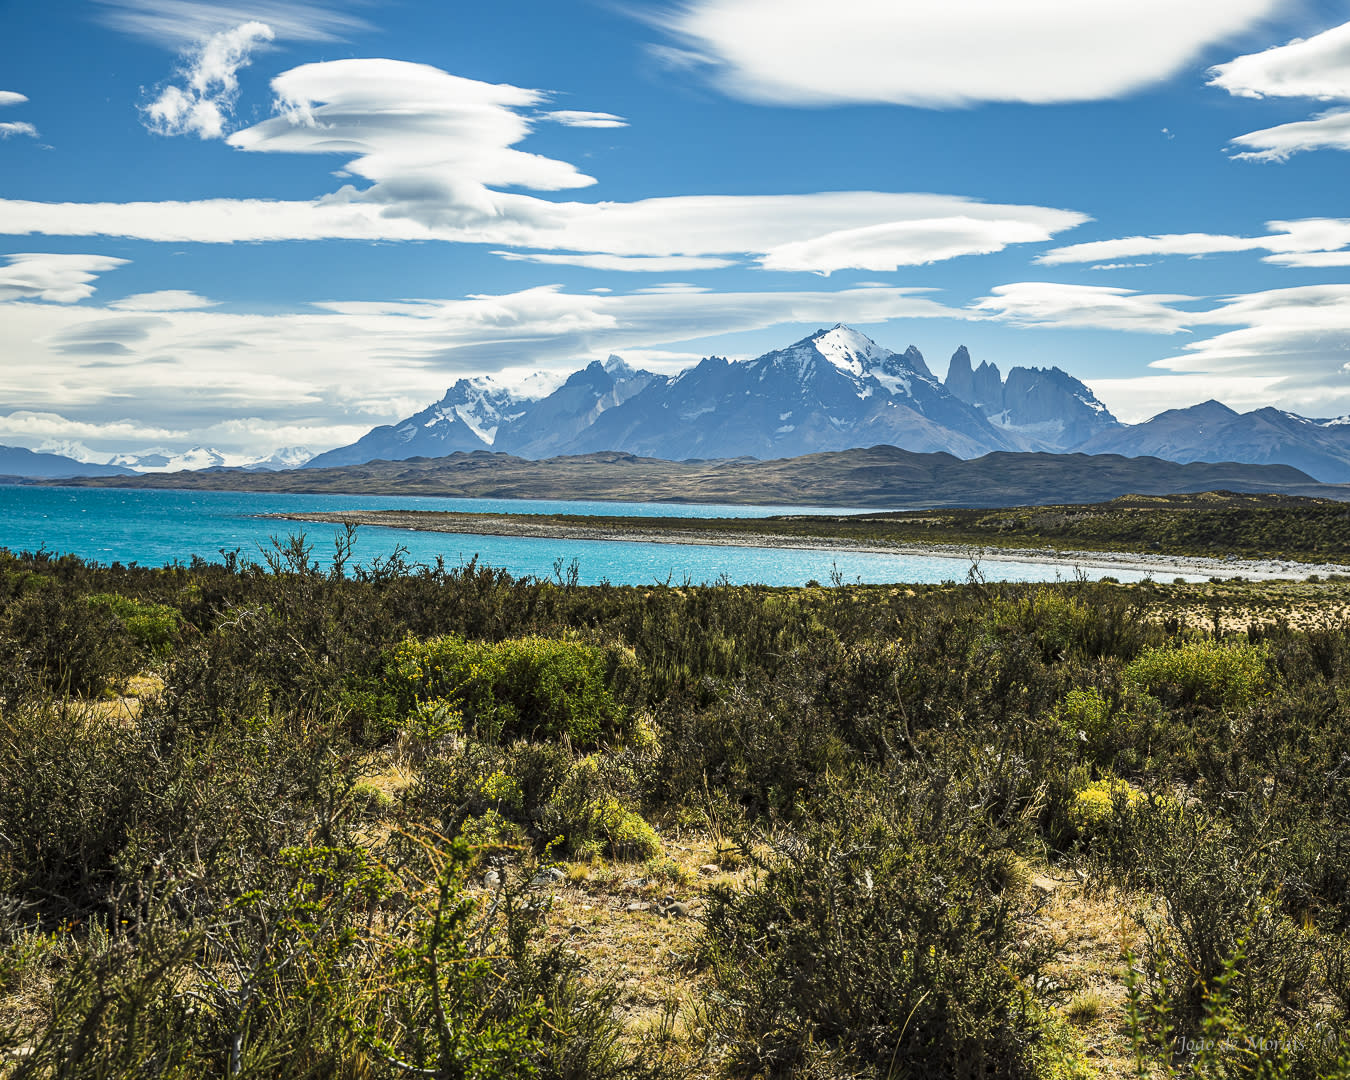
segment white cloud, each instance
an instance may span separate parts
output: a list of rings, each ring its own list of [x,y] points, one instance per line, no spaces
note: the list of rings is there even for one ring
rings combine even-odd
[[[239,92],[237,72],[251,63],[251,54],[258,46],[274,39],[274,31],[264,22],[250,21],[212,35],[189,52],[181,72],[185,85],[166,85],[156,98],[141,109],[146,127],[157,134],[167,135],[196,134],[203,139],[223,138]]]
[[[685,282],[667,282],[633,290],[634,294],[655,295],[709,293],[714,291],[708,287]]]
[[[1250,237],[1200,233],[1139,236],[1077,244],[1054,248],[1033,260],[1040,265],[1058,265],[1150,255],[1156,256],[1179,255],[1200,256],[1212,254],[1262,250],[1272,253],[1262,257],[1263,261],[1279,265],[1312,267],[1342,265],[1337,259],[1350,244],[1350,218],[1310,218],[1266,223],[1269,235]]]
[[[1279,381],[1278,376],[1226,376],[1218,383],[1212,374],[1180,375],[1149,375],[1125,378],[1091,378],[1091,388],[1101,401],[1108,402],[1113,414],[1124,423],[1141,423],[1168,409],[1185,408],[1216,397],[1238,412],[1270,406],[1278,392],[1272,389]],[[1287,401],[1284,407],[1292,407],[1293,401]]]
[[[1263,238],[1248,238],[1200,233],[1132,237],[1082,243],[1055,248],[1036,257],[1033,261],[1041,265],[1057,265],[1083,263],[1150,255],[1186,255],[1257,250],[1263,247]]]
[[[1235,154],[1234,159],[1267,162],[1283,162],[1296,153],[1325,149],[1350,151],[1350,108],[1339,108],[1314,115],[1312,119],[1289,123],[1241,135],[1230,140],[1233,145],[1251,148]]]
[[[1350,249],[1330,251],[1296,252],[1282,253],[1266,256],[1263,261],[1278,265],[1301,268],[1320,269],[1350,266]]]
[[[243,3],[217,3],[204,0],[96,0],[104,6],[102,21],[118,30],[151,40],[170,49],[178,50],[245,23],[256,21],[266,23],[283,40],[331,42],[342,41],[348,34],[371,29],[371,25],[363,19],[333,10],[328,6],[296,0],[255,0]]]
[[[632,256],[599,254],[517,252],[499,250],[491,253],[509,261],[526,262],[543,265],[566,265],[602,271],[677,272],[726,268],[737,264],[734,260],[704,256]]]
[[[352,440],[371,427],[408,415],[439,397],[454,377],[491,372],[510,384],[536,373],[569,371],[585,360],[610,354],[672,357],[684,352],[678,345],[693,336],[748,331],[785,323],[818,325],[840,319],[860,323],[964,315],[909,290],[868,288],[830,292],[706,293],[683,288],[621,294],[569,293],[554,287],[509,294],[390,304],[328,304],[309,314],[257,315],[210,310],[136,313],[101,307],[59,307],[23,302],[6,303],[0,322],[0,398],[13,413],[53,414],[96,427],[132,418],[142,428],[185,433],[179,443],[213,445],[232,452],[266,455],[278,444],[301,442],[318,448]],[[34,438],[79,438],[96,446],[97,434],[49,425],[30,427]],[[232,435],[225,425],[240,415],[253,419]],[[136,436],[121,445],[169,440]]]
[[[1350,98],[1350,22],[1306,39],[1301,39],[1254,54],[1243,55],[1211,69],[1209,85],[1221,88],[1236,96],[1259,99],[1269,97],[1300,97],[1326,101]]]
[[[1012,244],[1048,241],[1073,218],[1075,224],[1087,219],[1082,215],[1068,216],[1065,212],[1024,207],[1018,217],[991,207],[992,213],[980,214],[980,207],[971,207],[972,213],[943,217],[929,217],[842,230],[809,239],[781,244],[768,251],[760,261],[767,270],[810,271],[827,275],[835,270],[858,269],[880,272],[895,271],[901,266],[921,265],[969,254],[984,254],[1000,251]]]
[[[1346,23],[1307,39],[1299,39],[1260,53],[1244,55],[1212,68],[1209,85],[1219,87],[1234,95],[1247,98],[1296,97],[1328,102],[1350,102],[1350,23]],[[1316,114],[1307,120],[1293,122],[1244,134],[1229,140],[1233,146],[1246,148],[1233,154],[1236,159],[1265,162],[1283,162],[1296,153],[1325,149],[1350,151],[1350,107],[1338,107]]]
[[[12,91],[0,91],[0,107],[9,106],[26,103],[30,100],[26,96],[20,93]]]
[[[27,122],[7,122],[0,122],[0,139],[7,139],[13,136],[20,135],[38,138],[39,133],[35,126]]]
[[[1281,10],[1281,0],[1114,0],[1019,0],[832,0],[688,0],[673,14],[655,19],[685,47],[676,53],[683,66],[711,65],[718,85],[729,94],[755,102],[809,105],[872,102],[946,108],[988,101],[1042,104],[1115,98],[1158,84],[1193,63],[1205,48],[1248,30]]]
[[[40,300],[71,305],[90,296],[96,291],[93,283],[98,275],[126,264],[127,260],[113,257],[75,254],[21,253],[5,256],[6,265],[0,267],[0,301],[21,300]]]
[[[542,114],[543,119],[570,127],[587,128],[618,128],[630,126],[624,118],[610,113],[573,110],[559,110]]]
[[[1117,414],[1125,418],[1149,415],[1168,405],[1191,404],[1202,398],[1218,397],[1236,406],[1256,407],[1272,404],[1311,416],[1350,412],[1350,284],[1315,285],[1243,294],[1206,301],[1182,296],[1145,295],[1124,290],[1035,282],[1000,286],[971,306],[973,311],[1019,325],[1144,331],[1158,334],[1187,331],[1196,335],[1179,353],[1153,362],[1151,366],[1180,374],[1126,379],[1091,379],[1094,390],[1116,408],[1118,402],[1134,402]],[[1175,396],[1165,404],[1162,399],[1167,393]]]
[[[384,59],[314,63],[287,71],[273,81],[279,115],[229,136],[229,144],[247,151],[341,155],[345,172],[372,182],[364,190],[350,184],[312,201],[230,200],[155,203],[53,204],[0,200],[0,233],[127,236],[158,241],[222,242],[303,239],[438,240],[559,254],[521,253],[521,259],[616,269],[675,271],[722,266],[744,257],[760,258],[765,268],[830,272],[851,267],[879,270],[1004,249],[1009,244],[1042,241],[1090,219],[1073,211],[918,193],[832,192],[785,196],[685,196],[628,202],[555,202],[506,188],[557,191],[595,183],[571,164],[514,149],[530,132],[531,119],[521,113],[547,98],[541,91],[459,78],[433,67]],[[686,259],[679,266],[625,260]]]
[[[340,195],[304,203],[257,200],[205,200],[200,202],[55,204],[0,199],[0,234],[133,237],[153,241],[221,243],[300,239],[431,240],[638,257],[763,255],[806,238],[821,238],[874,225],[899,225],[892,236],[892,265],[903,259],[909,264],[997,250],[1020,234],[1042,239],[1090,220],[1083,213],[1032,206],[981,203],[961,197],[910,193],[842,192],[770,196],[681,196],[626,203],[551,202],[519,194],[489,192],[491,211],[476,215],[454,202],[434,202],[440,220],[426,222],[431,207],[409,192],[409,204],[384,206]],[[830,242],[787,249],[795,267],[823,272],[841,269],[848,260],[848,245],[835,236]],[[878,263],[875,250],[859,249],[859,262]],[[817,252],[823,261],[814,267],[805,256]],[[975,218],[983,224],[975,231],[965,218]]]
[[[200,296],[190,291],[182,290],[162,290],[158,291],[131,295],[119,300],[111,302],[108,306],[119,311],[162,312],[188,310],[198,310],[215,306],[218,302]]]
[[[1277,402],[1283,407],[1314,416],[1350,412],[1350,284],[1334,284],[1267,291],[1230,297],[1211,310],[1191,317],[1196,325],[1231,326],[1229,330],[1189,343],[1181,354],[1156,361],[1152,366],[1178,372],[1199,373],[1225,381],[1236,377],[1270,378],[1270,398],[1262,404]]]
[[[1194,299],[1183,295],[1145,294],[1122,288],[1043,282],[1020,282],[994,287],[991,294],[972,303],[969,308],[990,318],[1020,326],[1045,326],[1106,329],[1168,334],[1183,331],[1191,318],[1171,305]]]
[[[54,412],[37,412],[19,410],[0,416],[0,441],[22,441],[45,440],[50,444],[53,440],[72,441],[154,442],[180,440],[191,437],[188,431],[148,426],[129,418],[100,423],[82,422]]]
[[[231,135],[229,144],[246,151],[354,155],[343,169],[375,183],[363,192],[348,185],[331,198],[335,202],[377,206],[381,214],[414,220],[430,227],[489,221],[502,215],[505,198],[489,188],[518,187],[549,191],[589,186],[596,181],[568,163],[512,148],[531,132],[528,119],[515,110],[539,104],[547,96],[540,91],[461,78],[430,66],[386,59],[354,59],[304,65],[279,75],[272,83],[281,115]]]

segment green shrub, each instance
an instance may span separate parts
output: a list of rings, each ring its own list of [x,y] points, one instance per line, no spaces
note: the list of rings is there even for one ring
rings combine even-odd
[[[479,783],[479,790],[484,800],[496,807],[518,813],[524,809],[524,795],[520,785],[515,779],[498,769]]]
[[[455,634],[423,641],[407,639],[396,648],[385,676],[403,716],[415,716],[431,702],[443,703],[462,714],[465,729],[480,738],[495,740],[504,737],[567,738],[584,749],[623,733],[626,714],[606,684],[629,666],[620,650],[607,650],[575,642],[534,637],[491,643],[469,641]]]
[[[1000,877],[980,827],[939,784],[915,797],[923,806],[911,809],[891,792],[838,791],[821,798],[819,817],[806,833],[781,844],[757,881],[743,891],[715,885],[708,895],[703,948],[712,976],[705,1017],[712,1036],[726,1048],[725,1071],[730,1076],[1023,1077],[1050,1076],[1061,1042],[1033,988],[1041,984],[1043,958],[1017,931],[1018,899],[995,889]]]
[[[15,700],[52,694],[70,694],[89,697],[101,695],[115,682],[136,672],[137,654],[125,625],[108,609],[81,603],[79,598],[56,586],[23,592],[0,611],[0,699]]]
[[[1269,654],[1266,648],[1244,642],[1222,642],[1206,639],[1187,642],[1175,647],[1165,646],[1146,650],[1125,667],[1123,676],[1127,684],[1173,705],[1227,711],[1242,709],[1258,697],[1269,686]]]
[[[574,853],[601,851],[616,859],[641,861],[661,854],[661,844],[655,830],[636,812],[615,794],[616,770],[612,761],[593,755],[575,764],[551,795],[541,812],[541,830],[550,841],[560,840],[564,850]]]
[[[1110,712],[1108,703],[1098,689],[1072,689],[1065,697],[1059,708],[1059,720],[1067,738],[1074,739],[1081,737],[1090,744],[1097,744],[1110,733]]]
[[[661,852],[661,844],[657,834],[641,815],[626,808],[614,797],[604,797],[590,804],[586,809],[587,828],[592,837],[604,840],[613,858],[629,861],[640,861],[652,858]]]
[[[167,656],[181,628],[182,618],[178,609],[168,605],[142,602],[113,593],[101,593],[84,597],[85,603],[92,607],[107,609],[121,621],[138,649],[146,656],[161,657]]]
[[[990,606],[988,621],[995,634],[1022,633],[1036,640],[1047,662],[1061,658],[1083,639],[1085,630],[1095,614],[1086,604],[1058,589],[1039,587],[1025,594],[1010,599],[994,601]]]

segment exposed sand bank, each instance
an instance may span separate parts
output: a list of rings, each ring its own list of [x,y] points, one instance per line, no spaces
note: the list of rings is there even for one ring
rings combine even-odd
[[[949,544],[892,543],[825,537],[798,537],[714,529],[670,529],[574,525],[551,521],[532,521],[529,515],[480,515],[389,510],[385,511],[343,511],[265,515],[285,520],[477,535],[589,541],[607,541],[850,552],[925,557],[943,557],[994,562],[1028,562],[1073,567],[1132,570],[1152,574],[1163,580],[1178,575],[1242,577],[1254,580],[1305,579],[1311,575],[1350,574],[1350,565],[1304,563],[1286,560],[1250,560],[1126,552],[1063,550],[1048,548],[999,548]]]

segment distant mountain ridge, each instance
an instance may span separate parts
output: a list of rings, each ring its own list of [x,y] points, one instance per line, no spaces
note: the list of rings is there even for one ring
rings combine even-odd
[[[1180,464],[1158,459],[1100,455],[997,452],[969,461],[944,453],[914,453],[888,445],[765,461],[743,458],[676,462],[616,452],[554,457],[535,461],[491,451],[275,473],[220,471],[81,480],[79,485],[309,493],[388,494],[480,498],[578,499],[826,506],[893,509],[909,507],[990,507],[1106,501],[1126,494],[1148,495],[1220,490],[1314,496],[1350,501],[1350,486],[1320,485],[1292,467],[1227,463]]]
[[[1333,483],[1350,483],[1350,417],[1315,419],[1268,407],[1241,414],[1213,399],[1188,408],[1168,410],[1139,425],[1102,433],[1084,442],[1080,448],[1085,453],[1122,453],[1132,456],[1151,455],[1181,462],[1211,462],[1223,458],[1259,464],[1288,464],[1320,480]]]
[[[17,447],[0,446],[0,477],[47,478],[67,478],[101,476],[137,476],[133,470],[113,465],[102,465],[85,463],[64,455],[39,452]]]

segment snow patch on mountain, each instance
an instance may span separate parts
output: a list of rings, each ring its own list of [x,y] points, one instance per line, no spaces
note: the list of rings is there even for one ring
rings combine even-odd
[[[871,364],[882,361],[894,355],[890,350],[878,345],[865,335],[841,323],[829,330],[819,332],[810,339],[818,353],[834,366],[856,376],[862,376]]]

